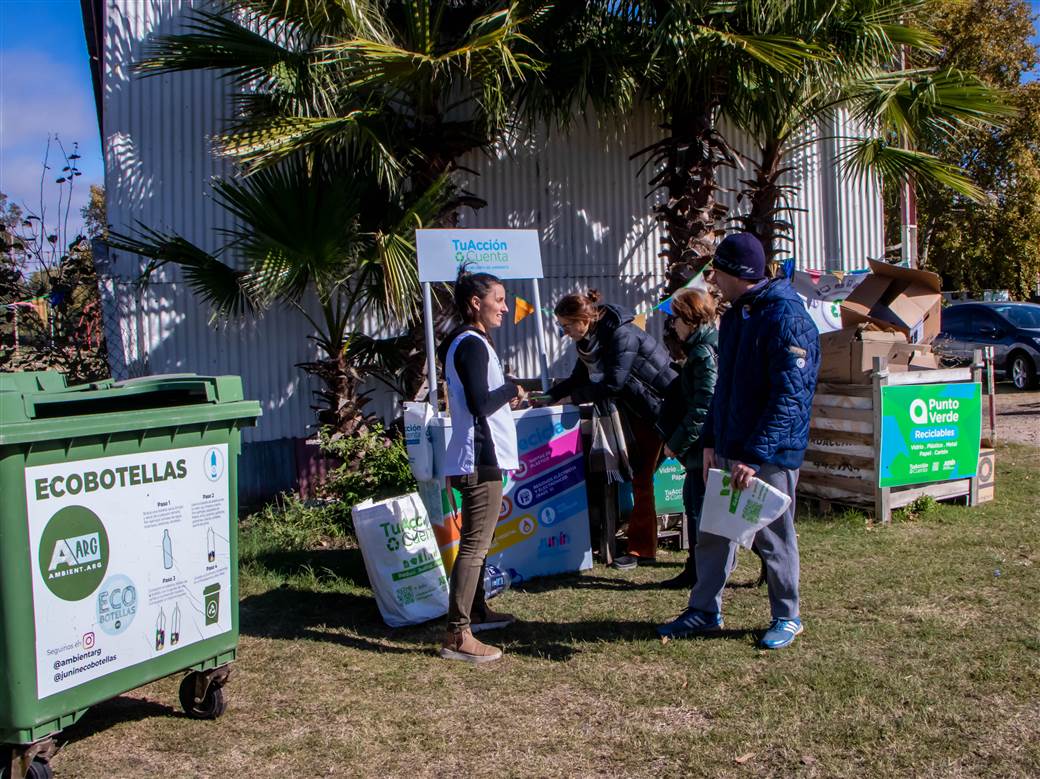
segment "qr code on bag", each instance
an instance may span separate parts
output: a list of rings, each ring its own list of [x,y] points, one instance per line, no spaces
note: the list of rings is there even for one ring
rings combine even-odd
[[[414,603],[415,599],[412,586],[406,586],[398,589],[395,594],[397,600],[400,605],[405,606]]]

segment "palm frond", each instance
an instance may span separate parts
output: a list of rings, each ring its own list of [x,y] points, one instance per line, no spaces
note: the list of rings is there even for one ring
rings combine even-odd
[[[541,65],[530,54],[512,52],[513,45],[533,42],[520,31],[521,21],[506,9],[474,19],[463,40],[450,48],[440,50],[431,42],[428,17],[417,9],[409,37],[421,39],[422,47],[410,48],[390,38],[368,38],[356,37],[331,43],[321,48],[329,55],[328,61],[344,64],[355,74],[351,86],[360,87],[378,85],[403,87],[418,80],[434,81],[446,78],[455,73],[478,80],[494,78],[523,80],[527,73],[537,70]],[[425,8],[429,3],[415,3]]]
[[[172,263],[180,268],[189,287],[204,301],[211,305],[219,315],[226,317],[237,317],[249,314],[256,314],[262,307],[243,284],[246,274],[234,268],[177,234],[165,234],[140,224],[134,236],[111,232],[105,242],[111,247],[147,258],[153,261],[145,272],[146,277],[159,268]]]
[[[327,169],[295,158],[275,168],[261,171],[245,179],[220,181],[215,186],[219,203],[237,218],[239,225],[226,232],[235,251],[242,255],[249,269],[243,283],[257,299],[295,301],[300,299],[311,283],[332,288],[350,273],[363,242],[358,226],[362,197],[375,195],[373,185],[363,177],[349,177],[343,168]]]
[[[920,151],[901,148],[887,144],[884,140],[876,138],[862,138],[853,140],[839,155],[838,161],[845,176],[861,177],[872,173],[878,175],[886,184],[899,185],[911,180],[926,184],[938,185],[951,189],[965,197],[977,202],[985,202],[988,198],[987,194],[957,167],[948,164],[933,155]]]
[[[389,212],[383,225],[372,233],[372,249],[359,259],[365,278],[362,296],[366,303],[378,306],[384,313],[404,322],[416,313],[418,304],[418,270],[415,257],[414,233],[415,229],[436,224],[443,215],[454,191],[454,186],[449,176],[443,175],[424,191],[402,199],[402,203],[395,211]]]
[[[954,136],[966,127],[981,127],[998,126],[1017,113],[1002,91],[989,87],[975,77],[953,69],[941,71],[918,69],[875,74],[848,85],[848,100],[856,116],[880,122],[882,126],[889,128],[900,138],[909,139],[928,135],[934,138]]]
[[[742,51],[761,64],[781,72],[794,72],[805,66],[807,62],[820,58],[825,54],[819,46],[790,36],[772,35],[748,35],[701,27],[701,39],[718,41],[726,47]]]
[[[397,180],[403,171],[403,166],[388,143],[385,131],[386,112],[358,109],[343,116],[323,117],[281,116],[261,118],[246,122],[220,138],[222,152],[240,162],[251,172],[271,166],[297,154],[318,148],[330,151],[336,149],[363,163],[378,176],[381,182],[389,186]]]
[[[176,72],[207,69],[220,70],[242,83],[264,81],[273,67],[300,60],[302,56],[292,49],[240,24],[233,19],[219,14],[198,10],[187,26],[192,32],[186,34],[158,36],[145,47],[143,58],[134,65],[134,70],[141,75],[150,76]]]
[[[382,4],[374,0],[236,0],[236,6],[246,11],[254,18],[260,18],[290,24],[316,37],[348,30],[363,30],[370,34],[380,34],[385,26]]]

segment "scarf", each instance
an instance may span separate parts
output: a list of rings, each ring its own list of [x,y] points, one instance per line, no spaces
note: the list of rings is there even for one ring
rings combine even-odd
[[[590,472],[606,474],[608,484],[633,481],[633,470],[629,457],[623,423],[617,408],[613,402],[607,401],[601,405],[597,403],[593,405],[592,426],[592,439],[589,464]]]

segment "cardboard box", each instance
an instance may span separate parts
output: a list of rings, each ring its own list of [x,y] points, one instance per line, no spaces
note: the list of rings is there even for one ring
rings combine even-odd
[[[873,365],[873,357],[878,356],[887,358],[894,346],[906,346],[906,337],[901,333],[867,329],[859,327],[848,327],[841,330],[820,335],[821,355],[819,382],[842,383],[869,383]]]
[[[937,356],[933,353],[929,344],[895,344],[887,355],[889,371],[894,372],[913,370],[934,370],[939,368]]]
[[[872,273],[860,283],[840,305],[843,328],[868,323],[886,331],[903,333],[909,343],[930,343],[940,330],[941,282],[939,275],[930,272],[910,269],[873,260],[868,260]]]
[[[874,357],[885,357],[891,372],[935,369],[939,367],[936,357],[928,344],[908,344],[903,333],[878,330],[870,323],[820,335],[821,363],[819,378],[820,382],[865,384],[870,382]]]

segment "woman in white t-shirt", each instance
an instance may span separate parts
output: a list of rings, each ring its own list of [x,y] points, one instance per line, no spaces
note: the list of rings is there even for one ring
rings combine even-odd
[[[462,520],[459,548],[451,573],[447,632],[440,653],[443,658],[479,663],[500,659],[502,650],[482,643],[472,635],[479,631],[506,627],[516,620],[511,615],[493,612],[486,604],[483,585],[485,561],[500,514],[504,472],[518,468],[516,432],[511,410],[520,404],[525,394],[522,388],[505,377],[489,333],[500,325],[508,308],[501,280],[491,274],[459,272],[454,291],[455,306],[461,323],[441,344],[438,350],[444,369],[452,431],[446,449],[445,470],[450,486],[460,491]]]

